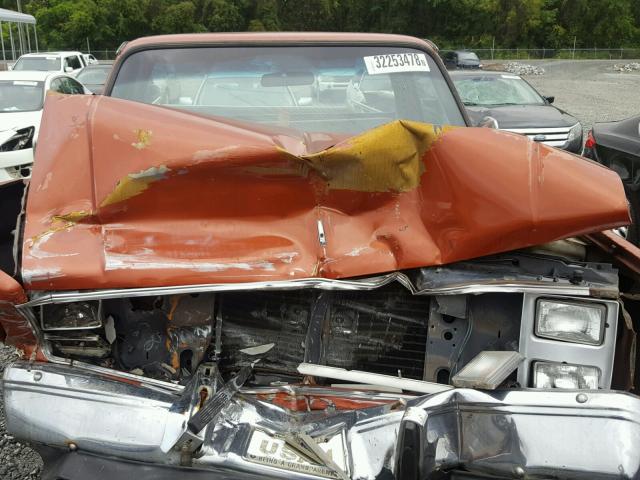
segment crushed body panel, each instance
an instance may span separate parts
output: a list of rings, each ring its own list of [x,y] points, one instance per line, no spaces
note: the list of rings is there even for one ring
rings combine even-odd
[[[518,136],[487,129],[467,128],[441,128],[416,122],[396,121],[350,139],[326,135],[300,136],[290,130],[269,128],[105,97],[48,97],[37,161],[28,198],[22,260],[22,277],[29,290],[59,290],[287,280],[301,278],[344,278],[447,263],[520,248],[627,224],[629,219],[623,188],[616,174],[596,164]]]
[[[356,411],[302,412],[294,417],[286,408],[266,402],[249,389],[240,398],[226,403],[221,414],[227,421],[211,423],[202,434],[202,451],[191,460],[194,467],[215,469],[222,467],[241,472],[251,472],[282,478],[354,478],[371,480],[389,478],[427,478],[457,470],[483,477],[487,474],[499,478],[513,478],[514,469],[519,477],[560,478],[640,478],[640,459],[635,453],[640,445],[640,399],[629,394],[607,391],[541,391],[517,389],[497,392],[459,389],[388,404],[389,395],[369,394],[376,404]],[[194,404],[177,402],[178,396],[103,376],[88,375],[77,367],[18,362],[4,371],[5,404],[9,431],[20,438],[66,449],[70,442],[82,452],[165,465],[177,465],[181,454],[170,448],[182,431]],[[301,438],[324,446],[329,454],[315,460],[295,455]],[[347,401],[349,393],[334,391]],[[288,386],[281,391],[289,393],[297,387]],[[182,470],[186,478],[190,470]]]

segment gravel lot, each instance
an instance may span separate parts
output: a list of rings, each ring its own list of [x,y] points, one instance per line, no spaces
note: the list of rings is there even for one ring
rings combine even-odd
[[[539,76],[530,76],[526,79],[544,95],[555,96],[555,104],[580,119],[586,131],[596,121],[618,120],[634,115],[640,114],[640,72],[619,73],[613,70],[613,65],[621,61],[586,61],[557,60],[555,61],[520,61],[544,67],[546,74]],[[38,479],[42,465],[40,458],[33,450],[16,441],[6,433],[1,400],[0,396],[0,480],[11,480]],[[0,374],[6,364],[16,357],[13,350],[0,344]]]
[[[3,413],[2,397],[0,395],[0,479],[5,480],[34,480],[39,478],[42,466],[42,462],[38,454],[31,449],[7,434],[5,420]],[[0,344],[0,379],[5,366],[17,358],[15,351],[11,348]]]

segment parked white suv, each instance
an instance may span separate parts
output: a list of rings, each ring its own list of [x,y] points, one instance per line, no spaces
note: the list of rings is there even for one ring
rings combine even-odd
[[[59,52],[33,53],[22,55],[13,66],[11,70],[18,71],[54,71],[67,73],[73,76],[86,66],[86,62],[81,52],[67,51],[69,52]]]

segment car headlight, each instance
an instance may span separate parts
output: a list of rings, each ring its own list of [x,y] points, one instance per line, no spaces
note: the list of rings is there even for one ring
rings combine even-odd
[[[597,367],[546,362],[536,362],[533,367],[534,385],[535,388],[539,388],[584,389],[598,389],[600,377],[600,371]]]
[[[563,302],[539,299],[537,303],[535,329],[536,336],[560,341],[592,345],[602,345],[604,336],[606,309],[604,305],[595,303]]]
[[[33,139],[35,128],[33,126],[17,130],[15,134],[3,143],[0,147],[0,152],[4,152],[20,150],[32,147],[33,143]]]
[[[98,328],[102,326],[101,313],[101,305],[99,301],[89,301],[76,303],[44,305],[41,309],[41,326],[44,331],[69,330],[78,330]]]
[[[568,143],[570,143],[574,141],[579,139],[581,142],[582,136],[582,126],[580,122],[579,122],[571,128],[568,134],[567,144]]]

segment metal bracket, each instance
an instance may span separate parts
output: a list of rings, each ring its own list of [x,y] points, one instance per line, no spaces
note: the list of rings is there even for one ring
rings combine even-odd
[[[327,242],[323,224],[322,220],[317,220],[318,239],[321,246],[326,246]]]

